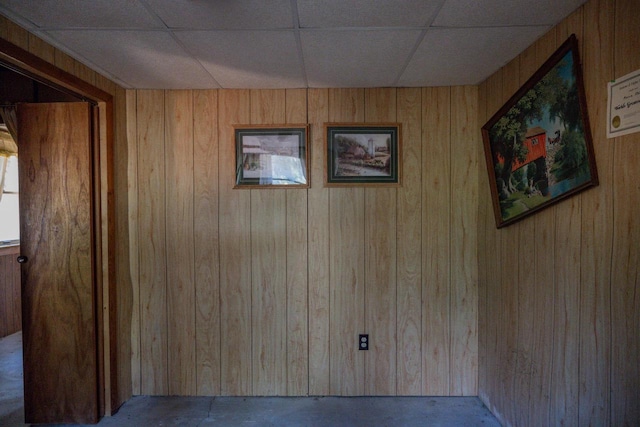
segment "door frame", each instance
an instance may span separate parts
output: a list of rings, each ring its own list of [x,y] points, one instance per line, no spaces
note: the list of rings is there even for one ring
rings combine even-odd
[[[94,185],[92,192],[94,203],[94,220],[92,225],[94,236],[96,295],[98,374],[100,416],[112,414],[130,396],[118,396],[118,366],[117,313],[115,275],[115,219],[113,151],[114,126],[113,117],[113,96],[0,37],[0,62],[15,71],[80,98],[97,106],[97,125],[98,133],[93,140],[93,175]]]

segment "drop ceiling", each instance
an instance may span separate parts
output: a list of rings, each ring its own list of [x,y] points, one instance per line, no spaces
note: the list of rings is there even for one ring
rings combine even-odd
[[[412,87],[478,84],[514,57],[587,0],[0,0],[0,13],[71,56],[126,88],[150,89],[356,87]]]

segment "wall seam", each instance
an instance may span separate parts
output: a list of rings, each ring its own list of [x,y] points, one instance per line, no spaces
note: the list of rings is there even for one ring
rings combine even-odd
[[[611,212],[612,222],[611,243],[609,261],[610,265],[609,274],[609,349],[608,353],[609,357],[608,375],[609,383],[609,403],[608,407],[609,425],[613,425],[614,419],[613,403],[614,393],[612,383],[614,368],[614,338],[613,340],[614,333],[613,316],[614,304],[613,306],[614,291],[612,286],[614,277],[613,273],[614,269],[615,238],[616,234],[615,208],[616,204],[615,179],[616,175],[612,166],[611,181]],[[617,33],[615,30],[615,23],[617,22],[618,0],[614,0],[613,3],[612,50],[610,51],[611,59],[612,78],[614,79],[617,74],[615,56],[617,41]],[[611,161],[615,165],[616,153],[616,148],[619,142],[620,138],[613,138]]]

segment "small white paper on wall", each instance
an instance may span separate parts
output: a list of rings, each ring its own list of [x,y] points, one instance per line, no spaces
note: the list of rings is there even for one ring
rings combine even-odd
[[[608,89],[607,138],[612,138],[640,131],[640,69],[618,79],[608,84]]]

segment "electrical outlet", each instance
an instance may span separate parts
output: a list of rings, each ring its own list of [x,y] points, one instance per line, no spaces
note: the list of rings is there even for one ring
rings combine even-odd
[[[369,335],[367,334],[360,334],[359,336],[359,340],[358,344],[359,350],[368,350],[369,348]]]

